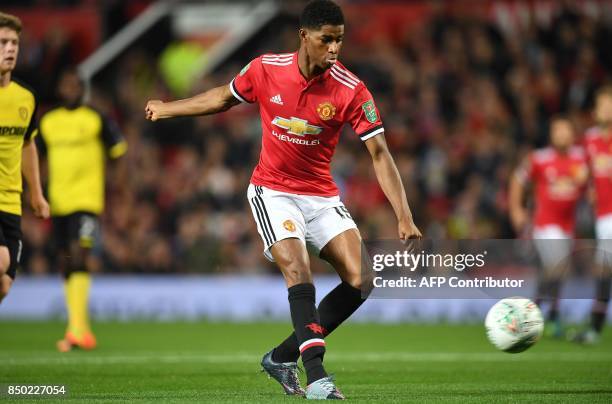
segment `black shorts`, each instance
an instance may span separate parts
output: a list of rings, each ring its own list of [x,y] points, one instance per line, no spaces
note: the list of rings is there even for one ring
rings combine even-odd
[[[56,216],[52,217],[52,233],[54,245],[58,250],[68,251],[72,243],[77,242],[80,247],[90,249],[94,247],[99,238],[99,219],[97,215],[87,212],[75,212],[75,213],[63,216]]]
[[[15,278],[17,269],[21,258],[22,248],[21,216],[5,212],[0,211],[0,245],[8,247],[10,259],[10,265],[6,274],[14,280]]]

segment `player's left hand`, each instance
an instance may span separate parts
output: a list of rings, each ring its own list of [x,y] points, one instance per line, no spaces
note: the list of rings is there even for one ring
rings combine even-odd
[[[414,222],[410,217],[410,219],[406,218],[407,219],[401,219],[398,224],[398,230],[399,238],[405,242],[411,239],[422,239],[422,233],[417,227]]]
[[[50,210],[49,205],[44,196],[40,195],[32,195],[31,200],[31,206],[34,212],[35,216],[40,218],[47,219],[50,214]]]

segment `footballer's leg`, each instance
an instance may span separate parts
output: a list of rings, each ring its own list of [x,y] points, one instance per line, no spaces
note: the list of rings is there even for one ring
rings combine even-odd
[[[592,345],[598,343],[605,324],[610,297],[612,279],[610,274],[611,268],[604,263],[600,262],[596,264],[595,273],[596,282],[595,283],[595,298],[593,301],[591,309],[590,320],[588,327],[581,332],[571,337],[574,342],[587,345]]]
[[[302,213],[291,195],[250,184],[247,195],[258,230],[264,244],[264,255],[270,260],[276,262],[284,277],[287,285],[291,317],[298,347],[298,355],[290,361],[277,361],[272,359],[272,351],[264,355],[261,364],[266,373],[280,383],[287,395],[304,395],[304,391],[300,385],[297,373],[297,361],[301,353],[308,380],[314,380],[327,377],[322,365],[323,355],[325,351],[323,337],[315,302],[315,291],[310,270],[310,262],[306,248],[305,235],[306,224]]]
[[[0,211],[0,303],[7,296],[16,276],[17,269],[20,260],[22,247],[20,221],[20,216],[6,213]]]
[[[366,299],[368,289],[361,287],[369,283],[362,273],[362,261],[367,258],[367,254],[362,255],[362,249],[361,238],[357,229],[349,229],[333,238],[321,251],[321,257],[330,263],[340,276],[342,282],[322,299],[318,308],[325,337],[331,333],[357,310]],[[296,360],[299,355],[298,344],[295,334],[290,334],[274,351],[273,358],[280,362]]]
[[[545,302],[549,304],[547,319],[545,327],[545,335],[555,338],[559,338],[564,336],[564,332],[558,310],[562,280],[566,277],[571,265],[571,249],[572,245],[571,236],[558,226],[550,225],[551,226],[536,227],[533,232],[534,244],[539,256],[541,264],[536,295],[535,300],[536,304],[541,305]]]
[[[590,345],[598,343],[605,324],[609,303],[611,290],[612,276],[612,240],[607,240],[599,239],[596,255],[595,276],[595,298],[592,304],[589,327],[578,335],[575,340],[580,343]]]
[[[309,384],[317,380],[328,377],[322,365],[325,348],[324,336],[315,302],[315,288],[312,282],[309,259],[305,244],[297,238],[289,238],[276,243],[271,247],[271,252],[285,279],[288,289],[288,298],[294,331],[299,345],[299,350],[304,366]]]
[[[323,332],[315,303],[315,290],[310,273],[308,253],[302,241],[297,239],[287,239],[274,244],[271,250],[273,256],[284,275],[287,283],[291,315],[295,333],[299,346],[299,351],[306,371],[308,387],[305,394],[307,399],[344,399],[344,397],[336,387],[332,377],[328,376],[323,367],[323,358],[325,351],[325,343],[323,337]]]
[[[87,265],[90,252],[94,241],[97,222],[95,215],[80,213],[68,216],[65,221],[59,221],[58,226],[67,226],[69,244],[64,244],[60,258],[65,280],[65,292],[68,317],[68,324],[64,340],[59,341],[57,346],[60,351],[68,351],[74,347],[89,350],[93,349],[98,345],[90,325],[88,312],[89,298],[91,286],[91,277]]]
[[[8,275],[8,271],[10,264],[10,257],[8,247],[4,246],[0,246],[0,304],[7,295],[9,291],[12,284],[12,278]]]
[[[573,337],[573,340],[579,343],[589,345],[598,343],[605,324],[610,297],[612,280],[612,216],[602,218],[598,219],[596,224],[597,246],[595,254],[595,266],[594,270],[595,284],[595,298],[592,304],[589,327]]]
[[[342,282],[322,299],[318,307],[324,336],[328,335],[355,312],[365,300],[370,289],[361,287],[371,284],[366,278],[369,273],[362,265],[368,256],[362,249],[362,240],[354,222],[345,207],[339,201],[335,201],[326,209],[314,209],[317,213],[308,223],[308,240],[316,249],[320,250],[320,256],[331,264],[340,276]],[[280,361],[288,361],[299,356],[299,345],[297,336],[292,334],[273,350],[273,359]],[[337,398],[344,398],[330,380],[322,379],[323,387],[328,387]],[[322,205],[327,203],[320,198],[312,198],[308,203],[317,207],[317,199]],[[310,385],[306,394],[311,390]],[[312,388],[321,387],[316,385]]]
[[[6,274],[2,274],[0,277],[0,304],[3,300],[8,294],[13,282],[12,278]]]
[[[603,330],[606,319],[610,299],[612,279],[612,228],[612,224],[608,223],[608,227],[606,232],[600,231],[603,235],[598,242],[598,246],[596,282],[596,293],[591,315],[591,327],[599,336]]]

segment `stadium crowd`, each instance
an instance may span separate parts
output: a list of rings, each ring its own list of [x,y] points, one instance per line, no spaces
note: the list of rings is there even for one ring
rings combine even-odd
[[[612,77],[611,28],[610,22],[565,6],[547,25],[536,20],[508,31],[488,19],[446,14],[442,8],[432,10],[431,18],[420,28],[407,27],[401,38],[362,35],[350,24],[340,60],[370,87],[385,124],[385,134],[404,181],[416,223],[428,238],[514,238],[508,219],[507,186],[513,167],[528,149],[546,144],[549,118],[561,112],[570,115],[581,133],[592,121],[590,111],[594,89]],[[126,157],[108,167],[107,202],[97,263],[102,272],[219,272],[272,270],[260,253],[262,247],[246,199],[246,188],[260,149],[260,122],[256,107],[244,105],[214,117],[146,123],[143,110],[147,98],[175,98],[159,71],[158,55],[136,48],[128,50],[114,65],[111,79],[93,83],[92,104],[119,122],[130,147]],[[365,238],[393,238],[396,234],[396,220],[374,176],[370,158],[360,140],[347,128],[338,146],[332,170],[346,204]],[[31,79],[47,105],[53,102],[53,90],[34,77],[52,77],[72,62],[69,38],[59,28],[40,43],[24,36],[16,78]],[[288,17],[286,26],[277,27],[280,33],[243,52],[237,60],[194,84],[192,92],[229,82],[246,61],[264,52],[290,52],[298,48],[295,21]],[[25,271],[32,273],[54,272],[50,223],[37,220],[27,210],[23,217]],[[581,221],[585,234],[589,235],[588,209],[583,208]],[[326,268],[318,262],[314,269],[321,272]]]

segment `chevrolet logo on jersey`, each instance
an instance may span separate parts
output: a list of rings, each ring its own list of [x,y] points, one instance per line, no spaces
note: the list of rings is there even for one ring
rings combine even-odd
[[[308,121],[294,117],[292,117],[289,119],[276,116],[271,123],[279,127],[287,130],[287,133],[296,135],[300,136],[309,135],[317,135],[322,132],[323,128],[313,125],[309,124]]]

